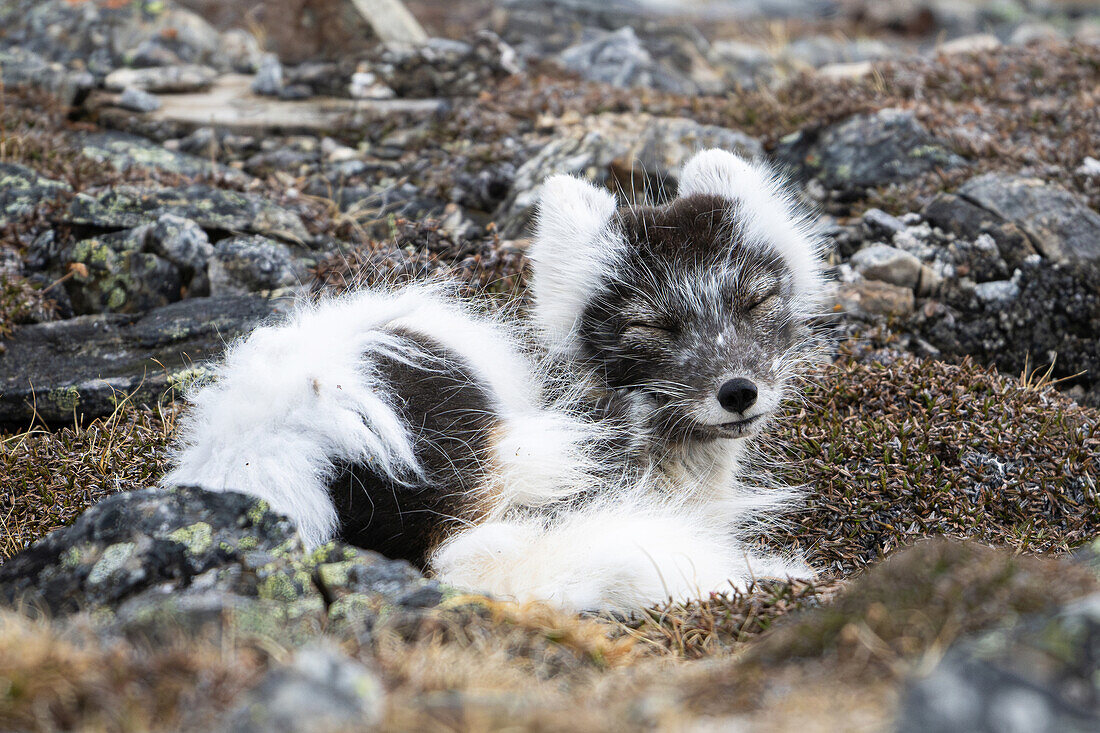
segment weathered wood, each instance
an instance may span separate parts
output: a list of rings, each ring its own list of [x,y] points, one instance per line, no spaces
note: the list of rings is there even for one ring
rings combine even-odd
[[[357,100],[327,97],[318,97],[297,101],[280,100],[253,94],[250,88],[253,76],[229,74],[218,78],[209,90],[200,93],[165,95],[159,96],[163,107],[142,117],[147,122],[174,124],[189,127],[211,126],[245,134],[255,134],[277,130],[289,132],[312,132],[355,128],[367,121],[395,115],[429,117],[446,109],[445,101],[437,99],[409,99]],[[116,101],[117,95],[100,94],[89,100],[89,107],[109,107]]]
[[[427,40],[427,34],[419,23],[400,0],[351,0],[351,1],[381,41],[419,44]]]

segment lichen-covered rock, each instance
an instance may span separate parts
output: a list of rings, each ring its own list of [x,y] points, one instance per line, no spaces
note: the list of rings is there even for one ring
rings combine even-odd
[[[0,163],[0,227],[6,226],[10,222],[33,212],[38,205],[55,198],[60,194],[72,191],[71,187],[66,183],[45,178],[29,168],[16,164]]]
[[[993,173],[976,177],[966,182],[958,191],[959,195],[1003,220],[1012,221],[1024,231],[1037,251],[1056,262],[1071,260],[1100,260],[1100,215],[1078,196],[1058,186],[1036,179]]]
[[[140,227],[135,229],[118,232],[78,241],[70,250],[65,263],[72,276],[66,285],[75,312],[80,314],[110,312],[142,312],[180,300],[183,283],[178,269],[171,263],[156,254],[144,251],[149,227]]]
[[[32,51],[18,47],[0,49],[0,77],[7,86],[26,85],[48,91],[65,106],[72,106],[85,97],[95,85],[95,79],[92,74],[81,68],[69,69],[58,64],[51,63]]]
[[[110,628],[155,636],[171,629],[208,630],[227,625],[236,633],[266,636],[290,643],[303,642],[324,628],[329,607],[340,599],[358,598],[355,614],[347,613],[348,599],[337,622],[350,633],[368,636],[374,623],[383,615],[437,605],[444,595],[436,583],[426,580],[410,564],[334,542],[310,552],[304,550],[293,525],[254,496],[184,487],[173,489],[147,489],[113,495],[86,511],[71,526],[55,531],[0,566],[0,603],[33,603],[55,615],[88,609]]]
[[[200,362],[220,355],[226,342],[248,331],[276,311],[277,304],[257,296],[217,298],[193,298],[150,311],[144,315],[102,314],[22,327],[4,342],[5,348],[0,354],[0,426],[23,430],[36,419],[52,424],[71,423],[76,414],[90,419],[112,413],[120,400],[128,397],[135,404],[154,404],[174,396],[175,390],[201,374]]]
[[[304,276],[304,268],[297,267],[290,250],[286,245],[260,236],[243,236],[224,239],[215,244],[208,268],[209,285],[212,295],[240,294],[252,291],[273,290],[295,284]]]
[[[149,169],[173,173],[190,178],[217,175],[230,179],[241,179],[247,177],[236,170],[200,157],[170,150],[143,137],[115,131],[83,133],[76,138],[82,154],[90,159],[111,164],[122,173],[135,169]]]
[[[151,189],[130,186],[119,186],[96,196],[77,194],[62,217],[65,223],[108,229],[127,229],[154,222],[166,213],[192,220],[206,230],[253,233],[297,243],[311,239],[298,215],[271,203],[260,195],[227,190],[199,184],[184,187]]]
[[[828,190],[835,193],[842,199],[857,197],[867,190],[885,184],[903,181],[912,177],[939,169],[950,169],[964,165],[966,161],[928,132],[910,112],[897,109],[884,109],[871,114],[856,116],[823,130],[806,130],[786,137],[777,148],[776,155],[783,162],[792,166],[804,176],[815,178]]]
[[[972,731],[1027,731],[1051,733],[1094,731],[1100,729],[1100,594],[1095,594],[1065,606],[1059,612],[1032,619],[1006,618],[1003,628],[957,642],[927,676],[913,680],[903,698],[897,730],[901,733],[935,730],[944,733],[968,733]]]

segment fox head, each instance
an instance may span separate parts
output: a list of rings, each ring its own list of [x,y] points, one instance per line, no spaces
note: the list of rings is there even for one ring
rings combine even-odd
[[[697,153],[683,169],[677,197],[666,205],[619,208],[613,195],[573,176],[555,176],[546,181],[541,192],[535,239],[530,252],[534,318],[550,351],[582,360],[603,376],[607,386],[643,406],[649,426],[670,439],[734,439],[756,434],[778,408],[808,350],[811,316],[815,313],[823,286],[821,248],[809,220],[799,211],[769,168],[718,149]]]

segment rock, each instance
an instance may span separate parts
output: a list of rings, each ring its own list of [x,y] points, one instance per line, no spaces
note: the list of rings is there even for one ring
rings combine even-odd
[[[784,138],[775,152],[780,161],[791,165],[805,177],[818,179],[825,187],[843,199],[857,198],[868,189],[890,183],[900,182],[934,170],[955,168],[964,165],[965,161],[924,129],[910,112],[896,109],[885,109],[872,114],[857,116],[820,131],[803,131]]]
[[[717,40],[711,45],[708,57],[712,64],[723,71],[727,88],[755,89],[758,85],[766,86],[774,81],[778,77],[776,57],[766,49],[756,45],[733,40]]]
[[[388,44],[396,43],[421,44],[429,40],[427,34],[416,19],[399,0],[350,0],[379,39]]]
[[[259,69],[263,59],[263,52],[254,34],[239,28],[227,30],[221,34],[221,41],[215,63],[216,67],[244,74],[253,74]]]
[[[79,103],[96,84],[95,76],[82,69],[69,69],[59,64],[48,62],[40,56],[24,48],[13,47],[0,50],[0,77],[5,85],[10,86],[26,85],[45,90],[57,98],[65,106],[73,106]]]
[[[945,283],[939,307],[920,312],[912,324],[924,339],[951,356],[969,355],[980,362],[994,364],[1004,373],[1021,374],[1027,364],[1030,369],[1054,362],[1053,378],[1073,377],[1064,386],[1082,385],[1087,393],[1083,400],[1087,404],[1100,404],[1100,381],[1095,373],[1095,365],[1100,362],[1100,261],[1070,262],[1052,265],[1036,257],[1023,263],[1011,281],[1020,291],[1014,298],[1004,299],[1010,292],[1007,285],[987,286],[981,298],[973,285],[968,289],[957,284]]]
[[[172,151],[143,137],[115,131],[80,133],[76,138],[83,155],[94,160],[110,164],[122,173],[135,169],[153,169],[177,174],[189,178],[217,175],[232,180],[240,181],[246,178],[241,172],[204,158]]]
[[[1100,214],[1093,210],[1078,196],[1058,186],[1036,179],[996,173],[990,173],[968,180],[958,191],[959,196],[1003,219],[1014,222],[1026,235],[1039,253],[1057,262],[1100,259]]]
[[[971,54],[987,53],[998,49],[1001,45],[1000,40],[992,34],[974,34],[953,39],[945,42],[936,47],[937,52],[947,55],[966,53]]]
[[[149,93],[133,87],[127,87],[120,96],[118,103],[120,107],[141,113],[150,112],[157,110],[161,107],[160,101],[153,95]]]
[[[1011,280],[1002,280],[998,281],[989,281],[976,284],[975,289],[975,295],[981,300],[989,304],[1004,305],[1018,297],[1020,290],[1017,284]]]
[[[873,236],[883,236],[889,238],[900,232],[905,231],[906,225],[899,219],[877,208],[871,208],[864,212],[862,219],[862,223]]]
[[[188,280],[197,274],[205,272],[208,263],[214,253],[214,249],[206,233],[193,221],[170,214],[165,214],[160,217],[149,231],[147,237],[147,248],[178,267]],[[194,290],[193,285],[188,285],[189,289]]]
[[[652,201],[669,198],[677,190],[681,168],[693,154],[703,149],[718,148],[730,151],[751,159],[764,157],[764,149],[759,141],[739,131],[712,125],[703,125],[686,118],[655,118],[648,122],[641,135],[626,154],[611,161],[612,173],[625,195],[631,196],[638,192],[653,192]],[[657,195],[663,188],[665,196]]]
[[[392,98],[397,95],[392,88],[380,82],[374,74],[369,72],[355,72],[351,77],[348,87],[348,94],[354,99],[387,99]]]
[[[874,244],[860,250],[853,255],[850,262],[851,266],[868,280],[878,281],[915,290],[920,280],[922,264],[918,258],[907,252],[883,244]]]
[[[373,727],[381,722],[384,712],[385,691],[378,676],[360,663],[351,659],[329,644],[312,643],[296,651],[289,663],[269,671],[257,687],[245,694],[237,711],[231,715],[226,730],[261,733],[332,732]]]
[[[522,71],[523,65],[515,50],[492,32],[483,30],[473,34],[469,42],[438,38],[433,38],[422,44],[387,44],[375,63],[364,69],[356,68],[356,72],[369,71],[375,74],[379,83],[394,90],[399,97],[412,98],[476,96],[499,80]],[[345,77],[350,83],[351,75]]]
[[[0,227],[4,227],[10,222],[32,213],[37,206],[72,190],[68,184],[43,177],[29,168],[15,164],[0,163]]]
[[[626,26],[612,32],[594,32],[593,37],[564,50],[558,56],[559,62],[567,68],[576,71],[588,80],[606,83],[625,88],[636,87],[648,87],[680,94],[694,94],[699,90],[693,81],[656,61],[641,44],[633,28]]]
[[[4,341],[5,349],[0,354],[0,427],[25,430],[36,418],[49,424],[72,423],[75,414],[89,419],[111,414],[121,396],[130,395],[133,403],[155,405],[202,371],[194,365],[221,353],[226,342],[248,331],[276,311],[276,304],[258,296],[215,298],[192,298],[138,315],[108,314],[83,316],[67,320],[24,326]]]
[[[912,681],[904,693],[897,726],[899,733],[934,730],[944,733],[987,731],[1080,732],[1100,730],[1100,593],[1069,604],[1059,612],[1021,621],[1015,618],[1004,619],[1008,627],[956,642],[927,676]]]
[[[305,242],[311,238],[297,214],[272,204],[263,196],[195,184],[183,187],[150,189],[130,186],[119,186],[97,196],[78,194],[73,200],[62,218],[65,223],[107,229],[126,229],[157,221],[163,214],[171,214],[194,221],[204,229],[225,232],[244,232],[258,234],[297,243]]]
[[[277,56],[269,53],[263,56],[251,88],[254,93],[267,96],[279,96],[283,89],[283,68]]]
[[[71,2],[67,0],[10,0],[0,5],[0,27],[5,28],[5,41],[39,55],[51,62],[74,68],[80,65],[99,80],[120,67],[132,64],[203,64],[213,57],[220,43],[220,35],[201,17],[168,3]]]
[[[664,118],[641,115],[604,114],[588,118],[540,149],[516,170],[511,193],[501,204],[494,215],[503,237],[512,238],[522,235],[530,222],[532,209],[543,181],[551,175],[562,173],[584,176],[598,185],[617,184],[624,194],[654,195],[657,200],[674,192],[681,167],[694,152],[705,147],[725,147],[749,156],[761,155],[763,149],[758,141],[737,131],[715,126],[701,125],[685,118]]]
[[[179,270],[163,258],[144,250],[148,227],[140,227],[135,229],[112,233],[79,241],[73,245],[63,263],[73,276],[65,285],[77,314],[112,312],[131,313],[146,311],[181,299],[183,284]]]
[[[295,265],[289,248],[284,244],[258,236],[225,238],[215,244],[208,271],[210,290],[213,295],[242,294],[251,291],[272,290],[296,284],[304,274]]]
[[[924,207],[921,215],[929,222],[945,231],[966,239],[975,240],[984,234],[992,238],[1004,262],[1011,268],[1019,267],[1026,259],[1036,253],[1028,237],[1014,224],[1005,220],[1001,217],[956,195],[940,193]]]
[[[217,71],[210,67],[191,64],[187,65],[163,66],[136,69],[126,68],[116,70],[106,76],[104,84],[107,89],[118,91],[132,88],[152,93],[161,93],[165,94],[201,91],[208,89],[217,77]]]
[[[1038,22],[1025,22],[1016,27],[1009,39],[1009,43],[1016,45],[1027,45],[1032,43],[1058,41],[1064,37],[1055,27],[1048,23]]]
[[[795,66],[818,68],[833,64],[873,61],[890,58],[897,54],[884,42],[868,38],[849,40],[841,40],[828,36],[810,36],[793,40],[780,53],[780,57],[786,62]]]
[[[914,293],[912,289],[874,280],[862,280],[850,283],[843,283],[837,288],[836,301],[842,311],[857,318],[867,319],[878,316],[895,317],[904,317],[913,312],[915,305]]]
[[[29,604],[55,615],[89,610],[106,631],[168,641],[181,633],[224,633],[226,638],[259,637],[285,645],[304,644],[327,627],[353,633],[366,641],[381,614],[415,613],[438,604],[443,596],[437,583],[425,580],[410,564],[338,543],[330,543],[310,552],[304,551],[293,524],[253,496],[185,487],[172,489],[147,489],[113,495],[90,508],[69,527],[54,531],[0,566],[0,602]]]

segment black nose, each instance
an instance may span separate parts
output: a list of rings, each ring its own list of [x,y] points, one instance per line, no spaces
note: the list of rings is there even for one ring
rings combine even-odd
[[[735,378],[724,383],[719,390],[718,399],[723,408],[731,412],[743,413],[755,403],[758,393],[756,385],[748,379],[742,378]]]

